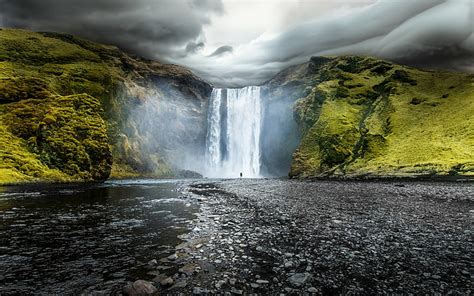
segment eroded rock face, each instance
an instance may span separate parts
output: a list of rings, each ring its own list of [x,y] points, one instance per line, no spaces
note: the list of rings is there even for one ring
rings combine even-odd
[[[41,180],[46,181],[90,181],[103,180],[109,177],[152,176],[171,176],[179,169],[196,169],[182,166],[176,160],[182,160],[191,148],[196,149],[195,154],[200,154],[205,142],[207,99],[213,87],[185,68],[132,57],[114,47],[98,44],[69,35],[53,33],[38,33],[24,30],[2,29],[0,33],[0,70],[2,74],[0,80],[0,121],[3,126],[0,132],[0,183]]]

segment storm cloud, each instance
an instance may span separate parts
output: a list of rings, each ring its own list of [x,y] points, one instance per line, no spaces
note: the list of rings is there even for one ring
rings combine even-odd
[[[213,15],[224,13],[221,0],[155,0],[59,0],[0,0],[0,21],[3,26],[25,28],[40,31],[54,31],[75,34],[96,41],[116,45],[127,51],[150,58],[156,58],[166,60],[170,57],[179,56],[187,50],[192,51],[199,47],[203,39],[202,30],[204,25],[209,24]],[[198,46],[193,48],[192,44]]]
[[[240,86],[253,82],[263,82],[284,67],[306,61],[313,55],[361,55],[374,56],[401,63],[426,68],[435,68],[474,72],[473,2],[469,0],[437,0],[399,1],[381,0],[372,5],[356,9],[352,11],[320,18],[296,25],[285,31],[269,36],[263,36],[234,52],[234,56],[222,58],[218,66],[206,68],[204,64],[196,68],[203,73],[213,73],[212,81],[226,85]]]
[[[233,47],[231,46],[225,45],[218,48],[212,53],[208,56],[211,57],[215,57],[222,56],[227,53],[232,53],[233,51]]]
[[[139,0],[135,1],[123,0],[68,0],[0,0],[0,20],[3,26],[27,28],[35,30],[65,32],[75,34],[97,41],[117,45],[123,49],[146,57],[187,66],[206,79],[218,86],[238,86],[259,84],[289,65],[305,62],[313,55],[366,55],[379,57],[401,63],[427,68],[438,68],[474,72],[473,1],[469,0],[364,0],[316,1],[283,0],[258,3],[276,8],[283,4],[293,7],[282,20],[278,30],[270,32],[263,31],[246,41],[239,40],[239,44],[229,44],[230,37],[219,44],[219,40],[210,43],[206,35],[206,30],[212,28],[222,33],[216,37],[227,37],[244,25],[251,30],[253,24],[257,27],[260,21],[274,17],[261,12],[261,18],[242,18],[241,22],[231,23],[224,27],[226,17],[231,19],[236,12],[229,8],[237,1],[222,0]],[[255,2],[241,2],[251,11]],[[212,22],[218,18],[222,21],[218,25]],[[326,5],[332,9],[323,10]]]

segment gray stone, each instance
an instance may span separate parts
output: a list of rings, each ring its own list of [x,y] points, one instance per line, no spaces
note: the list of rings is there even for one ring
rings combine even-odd
[[[174,282],[173,278],[169,277],[167,277],[162,280],[160,282],[161,285],[167,287],[165,286],[170,286],[174,284]]]
[[[294,266],[292,265],[294,265],[292,261],[286,260],[285,259],[284,266],[286,268],[290,268]]]
[[[174,260],[178,259],[178,255],[176,253],[174,254],[173,254],[167,257],[167,259],[171,261],[176,261]]]
[[[200,295],[206,292],[207,291],[200,287],[194,287],[193,290],[193,294],[196,295]]]
[[[315,287],[311,287],[306,290],[310,293],[317,293],[318,291]]]
[[[196,270],[197,266],[195,264],[189,263],[180,268],[179,271],[181,273],[183,273],[189,276],[190,275],[192,275]]]
[[[178,281],[170,288],[174,289],[185,288],[187,286],[187,282],[185,280],[182,280]]]
[[[288,278],[288,281],[294,286],[299,287],[303,285],[310,279],[311,275],[308,273],[296,273],[294,274]]]
[[[216,282],[215,285],[216,289],[220,289],[226,282],[225,280],[220,280]]]
[[[138,280],[132,283],[131,283],[124,288],[123,291],[126,295],[133,296],[142,296],[151,295],[157,292],[157,288],[153,286],[153,284],[147,281],[142,280]]]
[[[235,287],[232,287],[231,292],[232,293],[237,295],[241,295],[243,294],[243,290],[236,289]]]

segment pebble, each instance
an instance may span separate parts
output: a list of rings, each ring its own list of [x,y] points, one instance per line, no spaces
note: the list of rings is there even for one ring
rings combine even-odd
[[[174,282],[173,278],[169,277],[166,278],[160,281],[160,283],[161,285],[167,287],[165,286],[170,286],[174,284]]]
[[[237,288],[233,287],[232,286],[231,293],[238,295],[243,295],[243,290],[235,289]]]
[[[193,294],[196,295],[200,295],[206,293],[206,290],[200,287],[194,287],[193,290]]]
[[[178,259],[178,255],[176,253],[171,255],[170,255],[166,258],[171,261],[176,261],[174,260]]]
[[[133,296],[142,296],[151,295],[157,292],[157,290],[155,286],[151,283],[147,281],[142,280],[138,280],[124,287],[123,291],[126,295]]]
[[[294,274],[288,278],[288,281],[294,286],[298,287],[304,285],[309,279],[311,275],[308,273],[296,273]]]
[[[201,272],[199,280],[208,281],[210,292],[224,295],[253,293],[251,289],[257,289],[263,296],[275,291],[298,295],[322,293],[323,286],[330,291],[340,291],[342,282],[349,280],[350,284],[345,287],[348,294],[416,294],[433,292],[466,294],[466,284],[469,279],[469,268],[465,263],[468,252],[462,242],[467,240],[472,231],[466,231],[464,225],[469,214],[463,205],[432,203],[429,198],[453,194],[448,190],[443,194],[444,186],[434,186],[420,183],[415,186],[400,187],[397,192],[384,183],[343,182],[327,181],[308,183],[275,180],[217,181],[217,185],[208,184],[206,188],[215,190],[202,205],[202,221],[196,220],[196,231],[190,233],[189,240],[206,239],[202,246],[188,247],[189,260],[180,253],[180,262],[185,261],[216,264],[212,272]],[[458,282],[453,282],[452,277],[441,278],[446,271],[434,258],[446,258],[447,254],[463,276],[456,277]],[[418,285],[406,280],[405,256],[411,256],[419,268],[415,268]],[[268,282],[258,277],[258,273],[267,268],[278,275]],[[342,264],[347,267],[347,272],[356,276],[365,276],[371,279],[371,285],[367,285],[358,278],[347,278],[347,273],[339,268]],[[460,244],[454,244],[453,238],[445,239],[445,233],[455,233],[459,236]],[[393,269],[392,279],[385,279],[387,267]],[[389,285],[394,276],[400,281],[399,287]],[[231,192],[228,194],[219,194],[219,190]],[[436,241],[437,245],[426,245],[431,241]],[[356,194],[363,188],[365,194]],[[317,277],[310,274],[318,270]],[[435,216],[442,211],[443,216]],[[205,215],[213,214],[212,219]],[[229,281],[218,280],[223,278]]]

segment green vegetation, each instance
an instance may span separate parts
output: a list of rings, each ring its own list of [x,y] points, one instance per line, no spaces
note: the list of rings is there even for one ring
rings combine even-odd
[[[137,129],[138,123],[128,113],[151,97],[172,97],[177,93],[172,86],[202,101],[210,91],[210,86],[184,68],[131,57],[112,46],[101,45],[65,34],[42,33],[13,29],[0,29],[0,184],[37,181],[100,181],[110,177],[137,177],[141,176],[168,177],[176,174],[163,156],[164,148],[153,145],[152,149],[141,151],[148,138]],[[418,70],[371,58],[353,57],[315,57],[308,63],[291,67],[281,72],[266,85],[276,97],[305,95],[295,103],[294,113],[303,134],[299,149],[294,153],[290,177],[343,176],[474,175],[474,75],[458,73]],[[202,114],[195,110],[196,119]]]
[[[424,71],[402,66],[371,58],[351,57],[313,58],[309,65],[318,64],[314,77],[312,90],[307,96],[299,100],[295,106],[295,115],[304,135],[299,148],[294,154],[290,177],[339,176],[357,177],[368,176],[469,175],[474,175],[474,91],[474,75],[435,71]]]
[[[112,172],[112,177],[151,176],[168,176],[172,174],[168,164],[158,155],[141,155],[138,148],[144,140],[135,127],[136,123],[129,119],[129,110],[146,99],[146,87],[153,84],[152,77],[157,76],[203,84],[188,71],[180,67],[132,58],[115,47],[98,44],[69,35],[52,33],[41,33],[15,29],[0,29],[0,184],[36,181],[64,182],[69,181],[98,181],[107,179]]]

